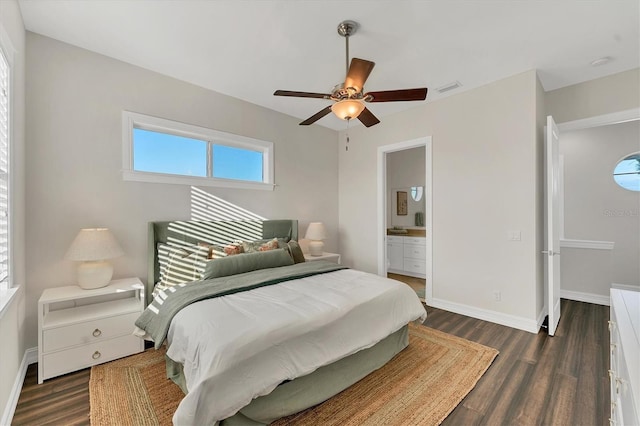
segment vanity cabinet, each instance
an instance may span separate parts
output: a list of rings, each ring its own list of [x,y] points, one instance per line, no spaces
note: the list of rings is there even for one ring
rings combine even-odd
[[[404,236],[387,236],[387,268],[388,272],[422,278],[426,277],[426,237]]]

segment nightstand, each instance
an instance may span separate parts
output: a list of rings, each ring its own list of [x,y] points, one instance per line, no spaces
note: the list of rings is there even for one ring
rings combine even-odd
[[[112,281],[108,286],[99,289],[87,290],[74,286],[51,288],[44,290],[38,302],[38,382],[42,383],[46,379],[78,370],[140,352],[144,350],[144,340],[132,334],[135,327],[135,321],[145,308],[145,289],[139,278],[126,278]]]
[[[341,260],[341,255],[336,253],[324,252],[323,253],[323,254],[319,256],[313,256],[307,253],[304,254],[305,261],[312,261],[325,260],[340,264]]]

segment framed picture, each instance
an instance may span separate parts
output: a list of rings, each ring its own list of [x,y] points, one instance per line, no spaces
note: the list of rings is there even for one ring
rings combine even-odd
[[[408,214],[407,207],[407,192],[405,191],[398,191],[397,194],[397,215],[402,215],[403,216]]]

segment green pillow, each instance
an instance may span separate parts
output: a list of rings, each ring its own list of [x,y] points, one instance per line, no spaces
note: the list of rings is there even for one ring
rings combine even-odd
[[[297,241],[292,240],[288,242],[288,246],[290,254],[296,264],[305,262],[305,258],[301,248],[300,247]]]
[[[290,255],[283,249],[276,249],[267,251],[236,255],[212,260],[207,262],[203,275],[203,279],[208,279],[228,276],[263,269],[292,265],[294,262]]]

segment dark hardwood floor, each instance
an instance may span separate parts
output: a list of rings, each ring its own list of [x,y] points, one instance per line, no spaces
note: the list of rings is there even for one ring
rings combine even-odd
[[[548,337],[544,331],[537,335],[428,307],[427,326],[498,349],[500,354],[474,389],[444,421],[442,425],[608,425],[610,399],[607,372],[609,365],[609,334],[607,326],[609,307],[563,300],[561,320],[555,337]],[[12,425],[89,425],[88,369],[49,380],[41,385],[37,385],[37,365],[31,365],[28,370]]]

